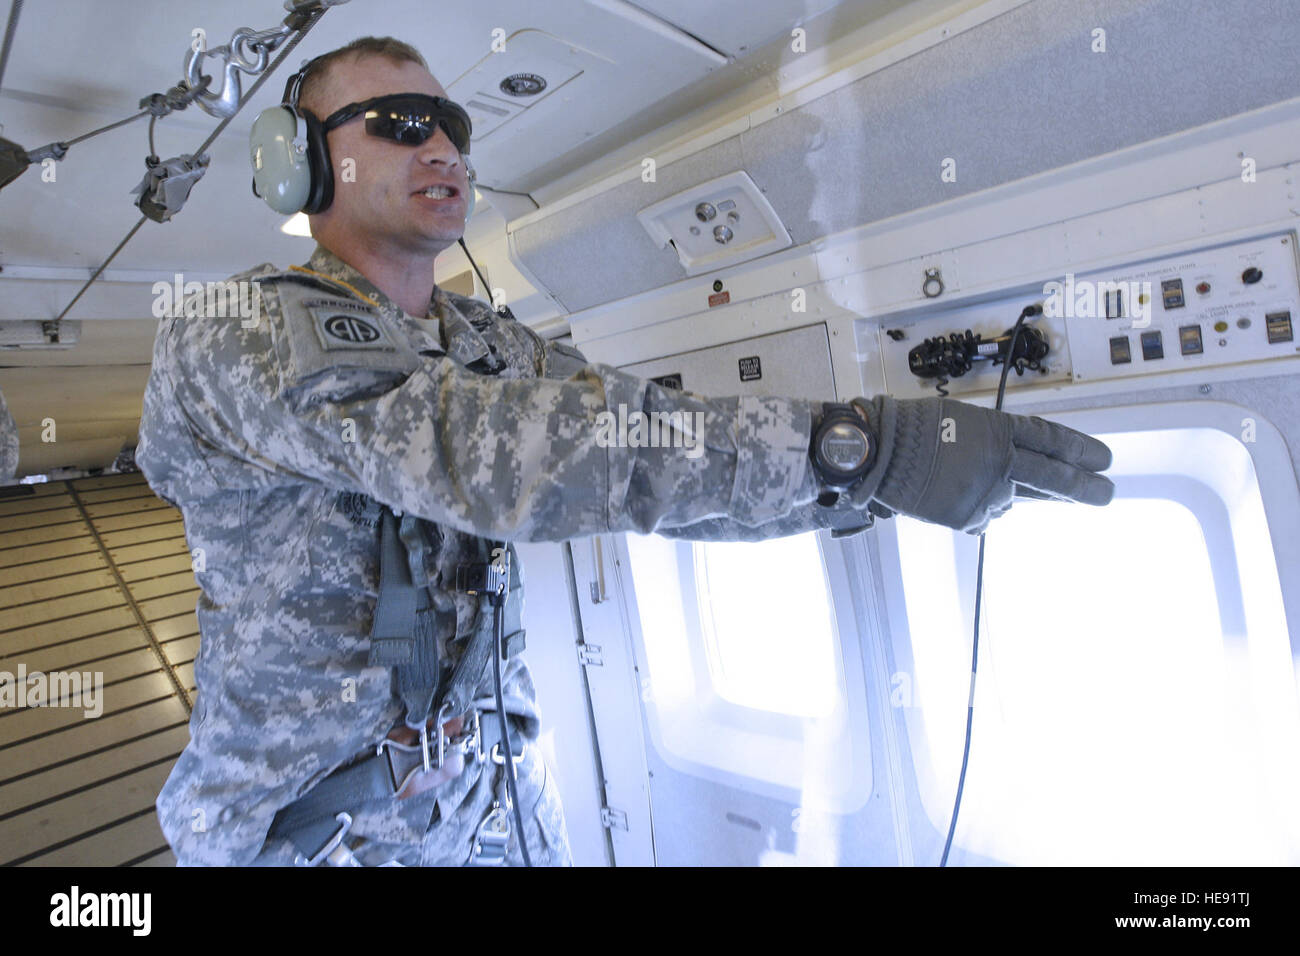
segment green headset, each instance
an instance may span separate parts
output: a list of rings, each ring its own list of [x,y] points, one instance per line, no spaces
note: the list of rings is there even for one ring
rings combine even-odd
[[[262,111],[253,124],[250,136],[250,157],[253,168],[253,192],[277,212],[286,215],[302,212],[310,215],[322,212],[333,202],[334,179],[326,132],[358,114],[373,100],[343,108],[322,122],[314,113],[299,106],[299,98],[303,82],[321,58],[317,56],[288,79],[281,104]],[[468,157],[471,128],[470,118],[459,105],[440,97],[429,97],[435,104],[433,116],[459,150],[468,175],[467,222],[474,212],[476,175]],[[395,141],[404,142],[395,135]]]

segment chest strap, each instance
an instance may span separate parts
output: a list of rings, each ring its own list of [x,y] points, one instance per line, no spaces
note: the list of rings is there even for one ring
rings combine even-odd
[[[455,629],[452,611],[440,617],[431,600],[421,550],[430,547],[419,522],[408,514],[399,520],[389,508],[382,507],[379,593],[372,624],[369,664],[393,668],[395,688],[404,705],[406,725],[421,731],[430,717],[437,716],[439,724],[466,711],[485,675],[493,649],[492,610],[485,598],[480,604],[477,624],[449,678],[439,663],[438,640],[439,627]],[[482,596],[495,589],[494,576],[509,573],[504,609],[505,658],[513,657],[524,649],[522,576],[512,547],[496,550],[495,561],[459,565],[455,589]]]

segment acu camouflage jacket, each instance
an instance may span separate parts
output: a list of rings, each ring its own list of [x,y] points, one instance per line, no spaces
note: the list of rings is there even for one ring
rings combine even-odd
[[[545,341],[518,322],[504,320],[483,303],[436,289],[427,319],[411,317],[344,261],[319,246],[306,267],[280,272],[267,264],[233,279],[256,282],[259,321],[182,315],[159,323],[136,460],[156,493],[180,507],[196,569],[201,647],[195,670],[199,693],[190,724],[191,739],[156,802],[163,831],[182,864],[241,864],[255,857],[277,810],[384,737],[402,714],[387,668],[367,666],[370,626],[377,593],[381,502],[400,514],[413,574],[447,616],[444,639],[473,630],[476,600],[453,590],[457,562],[483,559],[484,539],[551,541],[612,531],[661,532],[683,537],[758,539],[830,525],[833,517],[813,503],[818,490],[807,456],[813,402],[776,398],[709,398],[659,387]],[[621,405],[646,411],[704,413],[703,454],[685,455],[681,447],[604,447],[596,441],[596,417]],[[414,798],[409,812],[355,822],[353,832],[382,840],[420,840],[430,809]],[[533,686],[523,658],[515,657],[505,672],[508,709],[526,717],[526,733],[537,734]]]

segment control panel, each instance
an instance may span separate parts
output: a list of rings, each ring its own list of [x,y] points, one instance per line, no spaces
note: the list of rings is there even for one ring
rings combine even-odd
[[[1103,292],[1100,316],[1086,313],[1087,288],[1075,293],[1074,306],[1082,302],[1085,308],[1066,311],[1065,324],[1073,361],[1073,376],[1076,381],[1110,379],[1203,367],[1298,357],[1300,345],[1295,326],[1300,320],[1300,285],[1297,280],[1295,233],[1283,234],[1210,248],[1113,271],[1076,277],[1073,284],[1088,283]]]
[[[898,397],[934,395],[939,389],[957,396],[995,390],[1003,367],[1000,361],[955,361],[950,356],[961,351],[958,336],[967,338],[966,355],[983,348],[998,354],[993,342],[1006,335],[1023,308],[1040,303],[1043,313],[1026,320],[1048,346],[1047,354],[1022,374],[1010,373],[1008,387],[1119,379],[1230,365],[1299,359],[1300,288],[1294,231],[1279,233],[1081,274],[1068,273],[1045,280],[1042,286],[984,301],[908,315],[907,319],[883,319],[879,333],[888,389]],[[967,329],[990,344],[971,347]],[[923,360],[932,354],[950,359],[946,362]],[[943,375],[936,375],[934,365],[943,365]]]

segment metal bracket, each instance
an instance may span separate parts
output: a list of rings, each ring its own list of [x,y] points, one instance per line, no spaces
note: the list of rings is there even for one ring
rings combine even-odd
[[[601,646],[588,643],[577,644],[577,650],[579,662],[583,666],[603,666],[603,659],[601,655]]]
[[[596,579],[590,583],[591,602],[598,605],[607,599],[603,558],[603,550],[600,536],[592,536],[593,562]]]
[[[607,807],[601,808],[601,822],[604,827],[610,829],[619,829],[624,831],[628,831],[628,821],[626,812]]]

